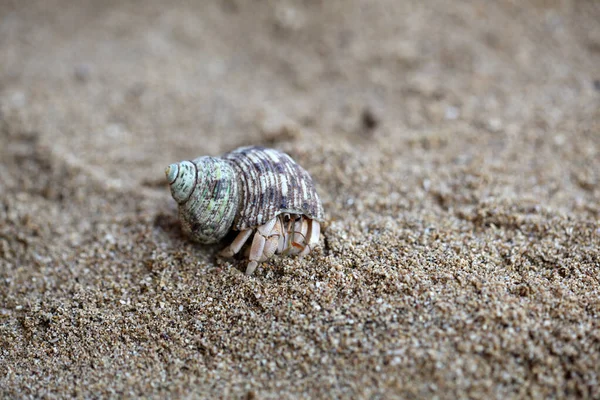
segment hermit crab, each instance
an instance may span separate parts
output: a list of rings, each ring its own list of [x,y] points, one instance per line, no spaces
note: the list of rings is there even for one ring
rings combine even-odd
[[[183,230],[192,240],[203,243],[215,243],[224,238],[230,230],[239,231],[234,240],[219,255],[229,258],[240,252],[252,235],[252,240],[245,253],[249,260],[246,270],[247,275],[252,274],[259,262],[265,261],[275,254],[305,256],[319,243],[320,225],[324,218],[323,208],[310,175],[288,155],[277,150],[261,147],[243,147],[218,157],[206,156],[169,165],[165,170],[172,196],[178,204],[180,220]]]

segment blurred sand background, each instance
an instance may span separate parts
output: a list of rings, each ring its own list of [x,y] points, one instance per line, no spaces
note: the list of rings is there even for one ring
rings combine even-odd
[[[464,1],[323,1],[10,1],[0,3],[0,397],[27,397],[282,398],[355,397],[370,398],[491,398],[600,397],[600,3],[594,0]],[[168,163],[207,154],[216,155],[249,143],[284,149],[314,176],[328,216],[320,249],[304,259],[278,258],[262,264],[251,278],[240,274],[244,264],[214,257],[221,246],[196,246],[182,236],[162,171]]]

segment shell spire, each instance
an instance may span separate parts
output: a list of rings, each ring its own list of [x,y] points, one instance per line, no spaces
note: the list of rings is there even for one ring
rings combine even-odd
[[[219,158],[211,157],[201,157],[191,161],[185,161],[169,165],[165,170],[165,174],[169,183],[172,195],[179,205],[179,213],[183,231],[193,240],[203,243],[214,243],[226,236],[232,225],[239,205],[238,183],[233,168],[225,161]]]

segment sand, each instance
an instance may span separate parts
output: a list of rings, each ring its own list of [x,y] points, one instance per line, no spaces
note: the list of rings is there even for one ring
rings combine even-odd
[[[475,1],[242,1],[166,2],[38,0],[0,3],[0,397],[301,398],[600,398],[600,3],[590,0]],[[209,247],[191,243],[182,235],[163,172],[168,163],[207,154],[216,155],[250,143],[286,150],[314,176],[327,216],[320,248],[304,259],[276,258],[260,265],[252,277],[243,276],[244,262],[215,257],[225,243]]]

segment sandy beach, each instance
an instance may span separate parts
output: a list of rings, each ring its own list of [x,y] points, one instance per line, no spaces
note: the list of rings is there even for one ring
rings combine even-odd
[[[408,0],[206,1],[1,1],[0,5],[0,398],[407,398],[600,398],[600,3],[594,0],[466,1],[457,2]],[[245,261],[216,257],[227,242],[207,246],[192,243],[183,235],[163,171],[170,163],[203,155],[219,155],[243,145],[263,145],[287,152],[312,175],[327,215],[319,247],[305,258],[277,257],[261,264],[252,276],[244,276]]]

